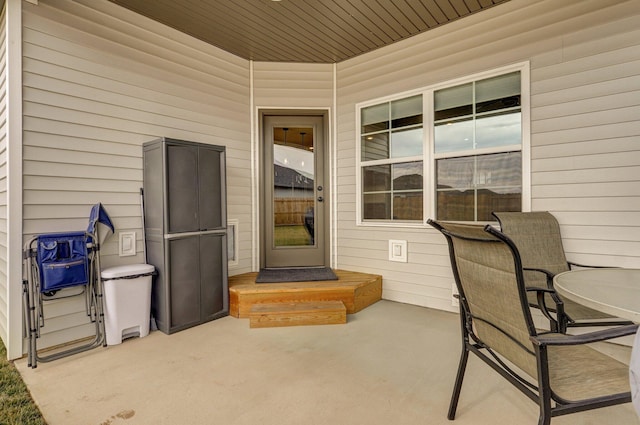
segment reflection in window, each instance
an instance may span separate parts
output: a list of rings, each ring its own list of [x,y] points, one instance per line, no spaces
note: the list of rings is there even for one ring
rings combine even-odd
[[[463,119],[465,120],[453,121],[444,123],[436,124],[434,129],[435,139],[435,153],[455,152],[469,150],[473,149],[474,129],[473,127],[474,123],[471,119]]]
[[[360,108],[359,159],[361,220],[392,221],[425,221],[424,205],[435,205],[436,210],[429,213],[440,220],[491,221],[491,211],[520,211],[522,206],[522,131],[521,70],[481,79],[469,79],[464,83],[451,86],[426,89],[420,94]],[[423,115],[424,108],[432,108],[426,121],[430,127],[424,128]],[[425,199],[425,188],[432,189],[436,199]]]
[[[360,157],[362,165],[362,218],[366,220],[423,220],[423,194],[424,162],[409,159],[423,156],[424,134],[423,127],[422,96],[418,95],[368,107],[361,109],[361,148]],[[372,161],[376,161],[375,165],[367,164]]]
[[[411,97],[368,107],[361,110],[361,160],[366,161],[413,156],[422,154],[422,96]]]
[[[421,220],[423,215],[423,162],[418,160],[413,162],[365,167],[363,169],[363,217],[367,219],[388,220]]]
[[[436,153],[460,152],[477,149],[502,146],[517,145],[521,143],[520,77],[519,72],[512,73],[436,91],[434,92],[435,148]]]
[[[314,245],[314,237],[315,185],[314,128],[301,128],[273,127],[273,134],[273,215],[274,219],[273,228],[274,247],[305,246]]]
[[[365,218],[369,219],[386,220],[390,219],[391,214],[390,210],[391,206],[390,193],[376,193],[372,194],[363,194],[363,214]]]
[[[471,83],[461,85],[439,90],[434,93],[434,117],[436,121],[448,120],[460,117],[471,115],[473,112],[472,102],[473,104],[473,85]]]
[[[379,133],[362,136],[361,149],[362,150],[361,155],[362,161],[366,161],[386,159],[390,157],[389,140],[389,134],[386,132],[382,133]]]
[[[439,220],[492,221],[491,212],[496,211],[520,211],[522,199],[521,183],[522,179],[521,166],[521,151],[496,154],[442,159],[436,161],[437,187],[437,216]]]
[[[391,165],[381,165],[379,166],[371,166],[363,168],[363,188],[364,192],[387,191],[391,189]]]
[[[393,218],[396,220],[420,220],[423,215],[423,196],[421,191],[419,192],[395,193],[393,200]]]
[[[422,154],[423,140],[423,131],[421,127],[419,128],[412,128],[391,132],[391,157],[395,158],[415,156]]]
[[[480,117],[476,120],[475,137],[477,149],[485,148],[519,144],[521,137],[521,113],[519,112]]]
[[[522,133],[520,91],[520,71],[507,74],[468,83],[434,92],[434,151],[438,156],[436,162],[436,192],[437,218],[441,220],[492,221],[491,211],[520,211],[522,203],[522,158],[521,151],[480,155],[471,155],[474,151],[480,153],[485,149],[521,147]]]

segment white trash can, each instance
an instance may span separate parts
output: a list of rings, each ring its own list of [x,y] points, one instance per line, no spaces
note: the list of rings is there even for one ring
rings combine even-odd
[[[105,329],[107,345],[116,345],[121,343],[124,338],[136,336],[143,337],[149,334],[152,275],[153,276],[155,269],[153,265],[145,264],[134,264],[107,268],[101,272],[104,288]]]

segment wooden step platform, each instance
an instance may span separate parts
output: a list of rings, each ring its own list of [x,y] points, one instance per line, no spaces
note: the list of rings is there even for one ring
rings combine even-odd
[[[346,323],[346,306],[340,301],[316,301],[314,302],[284,303],[271,303],[255,304],[251,307],[249,315],[250,323],[250,328],[282,327],[287,326],[314,325],[341,324]]]
[[[274,283],[255,283],[257,272],[247,273],[229,277],[229,287],[230,315],[239,318],[248,318],[252,307],[257,304],[296,303],[327,301],[338,301],[344,304],[347,314],[353,314],[380,300],[382,296],[382,276],[373,274],[346,271],[333,269],[339,280],[325,281]]]

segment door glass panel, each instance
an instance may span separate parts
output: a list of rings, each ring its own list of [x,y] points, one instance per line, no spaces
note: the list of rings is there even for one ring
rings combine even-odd
[[[314,211],[315,201],[315,172],[314,139],[313,128],[273,127],[273,220],[273,242],[275,247],[313,246],[315,242],[315,215]]]

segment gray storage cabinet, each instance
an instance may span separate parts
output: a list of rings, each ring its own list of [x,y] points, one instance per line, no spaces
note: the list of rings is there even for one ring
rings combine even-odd
[[[229,311],[227,263],[225,147],[165,138],[143,144],[144,179],[143,184],[146,252],[148,263],[154,265],[157,271],[152,287],[151,311],[159,330],[169,334],[227,315]]]

